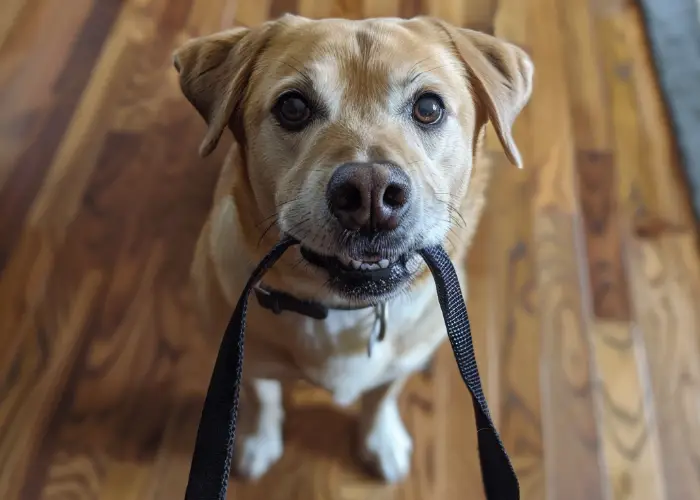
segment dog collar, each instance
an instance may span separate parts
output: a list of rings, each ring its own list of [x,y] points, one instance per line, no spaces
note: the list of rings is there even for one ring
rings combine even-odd
[[[257,300],[260,306],[271,311],[275,314],[280,314],[284,311],[289,311],[318,320],[323,320],[327,318],[329,312],[329,308],[318,302],[299,299],[285,292],[262,287],[258,284],[254,289]]]
[[[289,311],[318,320],[326,319],[330,309],[349,311],[373,308],[375,313],[375,323],[369,338],[367,348],[368,356],[371,356],[374,344],[383,340],[386,332],[388,319],[388,306],[384,303],[372,306],[330,308],[318,302],[300,299],[285,292],[263,287],[259,284],[252,289],[260,306],[276,314],[280,314],[284,311]]]

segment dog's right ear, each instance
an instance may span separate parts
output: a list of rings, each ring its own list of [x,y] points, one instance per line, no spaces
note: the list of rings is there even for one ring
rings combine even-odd
[[[254,29],[240,27],[190,40],[173,53],[173,64],[179,75],[180,86],[184,95],[208,124],[208,129],[199,149],[199,154],[203,157],[207,156],[215,149],[224,130],[236,114],[235,119],[241,119],[240,127],[242,127],[241,106],[249,79],[257,57],[264,47],[269,37],[269,23]]]

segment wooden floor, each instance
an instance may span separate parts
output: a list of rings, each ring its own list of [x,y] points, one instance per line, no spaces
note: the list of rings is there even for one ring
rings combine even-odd
[[[694,228],[669,129],[646,50],[640,16],[632,1],[614,0],[92,0],[2,0],[0,10],[0,500],[176,500],[182,498],[199,411],[215,353],[202,339],[193,315],[186,284],[194,240],[208,208],[223,150],[203,162],[196,155],[204,125],[179,92],[170,57],[173,48],[190,37],[239,23],[254,24],[289,10],[312,17],[434,14],[452,22],[493,32],[522,45],[533,57],[537,71],[534,97],[515,128],[527,166],[522,172],[508,166],[494,139],[489,144],[499,168],[470,263],[470,313],[490,403],[521,480],[524,500],[688,500],[700,498],[700,264]],[[403,398],[404,416],[416,442],[413,472],[406,484],[388,487],[369,479],[353,457],[353,416],[328,406],[326,396],[304,387],[291,394],[285,458],[258,485],[233,484],[229,498],[279,500],[482,500],[470,401],[447,349],[443,350],[429,373],[413,378]]]

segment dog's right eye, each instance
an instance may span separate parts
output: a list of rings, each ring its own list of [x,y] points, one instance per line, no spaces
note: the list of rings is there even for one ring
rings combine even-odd
[[[286,129],[292,131],[298,131],[305,127],[311,119],[312,115],[310,107],[306,99],[299,93],[295,92],[291,92],[281,96],[276,103],[273,109],[273,112],[281,126]]]
[[[444,115],[444,105],[442,101],[437,95],[430,93],[425,93],[416,100],[413,107],[413,116],[416,121],[425,126],[436,125],[440,122]]]

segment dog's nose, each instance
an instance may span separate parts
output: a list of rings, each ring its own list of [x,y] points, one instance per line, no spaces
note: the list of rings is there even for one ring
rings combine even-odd
[[[393,230],[397,228],[410,203],[411,193],[410,177],[399,167],[390,163],[347,163],[338,167],[331,177],[327,189],[327,199],[332,212],[344,228],[353,231],[359,230],[373,233]]]

